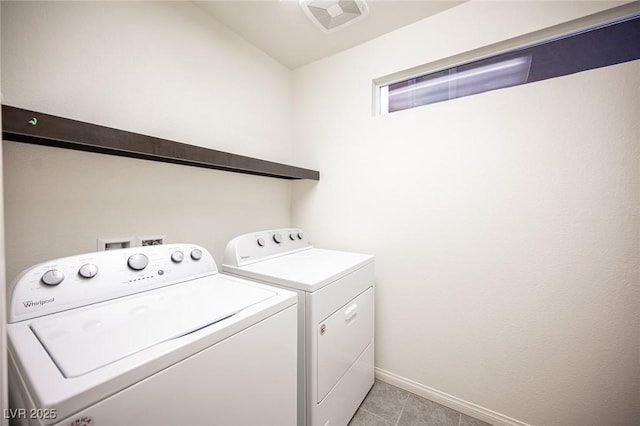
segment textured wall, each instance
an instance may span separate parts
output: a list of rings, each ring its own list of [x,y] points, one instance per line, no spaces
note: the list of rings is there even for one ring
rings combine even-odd
[[[6,289],[5,266],[4,233],[4,195],[0,199],[0,346],[6,348],[6,333],[5,329],[6,313]],[[7,354],[5,350],[0,355],[0,409],[5,409],[8,405],[7,382]],[[8,422],[4,419],[0,419],[0,425],[5,426]],[[2,161],[0,157],[0,182],[2,182],[1,174],[2,172]],[[2,131],[1,114],[0,112],[0,132]],[[0,81],[1,79],[1,61],[0,59]],[[1,7],[0,9],[0,23],[1,21]],[[0,156],[2,156],[2,150],[0,150]]]
[[[291,72],[187,2],[2,2],[2,93],[7,104],[117,128],[274,161],[291,161]],[[289,181],[94,154],[5,142],[4,177],[6,196],[7,277],[11,281],[22,269],[47,259],[95,250],[97,236],[166,234],[168,242],[196,242],[210,249],[220,263],[225,243],[235,235],[259,228],[289,226],[291,185]]]
[[[634,425],[640,417],[639,251],[638,228],[640,207],[639,160],[640,62],[625,64],[376,117],[371,116],[371,81],[375,78],[572,19],[608,6],[592,2],[473,2],[461,6],[294,72],[296,162],[321,170],[321,182],[294,184],[293,224],[307,230],[315,245],[375,253],[377,280],[376,366],[384,373],[427,394],[448,395],[450,401],[478,405],[483,413],[537,425]]]

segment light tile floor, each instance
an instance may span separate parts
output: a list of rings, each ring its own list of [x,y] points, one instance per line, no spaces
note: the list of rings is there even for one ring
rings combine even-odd
[[[413,394],[409,392],[376,379],[373,387],[350,422],[348,426],[490,426],[489,424]]]

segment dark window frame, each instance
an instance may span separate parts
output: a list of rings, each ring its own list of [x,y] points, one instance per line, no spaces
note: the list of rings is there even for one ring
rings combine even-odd
[[[630,16],[539,42],[525,47],[515,48],[490,56],[396,81],[377,85],[379,95],[377,101],[380,107],[380,114],[390,113],[458,98],[563,76],[640,59],[640,13]],[[510,76],[502,72],[489,73],[491,64],[506,64],[515,58],[520,58],[524,61],[528,58],[529,66]],[[464,75],[465,71],[469,77],[465,90],[459,90],[460,85],[456,76]],[[470,73],[481,76],[474,81]]]

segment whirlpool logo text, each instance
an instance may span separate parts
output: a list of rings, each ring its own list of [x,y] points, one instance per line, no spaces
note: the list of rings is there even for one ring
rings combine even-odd
[[[22,304],[23,304],[25,308],[31,308],[38,307],[42,306],[46,304],[53,303],[55,300],[55,298],[51,298],[49,299],[44,299],[33,301],[34,300],[23,301]]]

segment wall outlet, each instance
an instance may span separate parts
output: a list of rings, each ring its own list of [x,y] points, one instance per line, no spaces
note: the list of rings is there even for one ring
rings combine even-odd
[[[140,236],[136,237],[136,245],[138,246],[142,246],[159,245],[164,244],[166,237],[165,235],[148,235],[144,236]]]
[[[110,250],[117,249],[128,248],[133,246],[133,237],[97,237],[97,250],[100,251]]]

